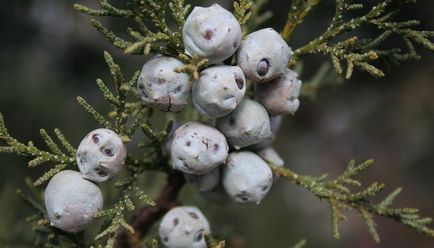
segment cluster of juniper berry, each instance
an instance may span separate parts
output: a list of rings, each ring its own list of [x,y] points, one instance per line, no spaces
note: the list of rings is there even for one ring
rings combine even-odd
[[[183,124],[174,125],[165,149],[171,159],[172,169],[184,172],[186,180],[199,190],[208,199],[223,202],[227,199],[242,203],[259,203],[266,195],[273,183],[273,174],[268,164],[283,166],[284,162],[270,145],[274,140],[283,115],[295,114],[300,104],[298,98],[301,86],[301,82],[295,72],[286,68],[292,53],[291,49],[274,29],[268,28],[251,33],[243,38],[241,27],[236,18],[228,11],[217,4],[207,7],[195,7],[186,20],[183,29],[183,39],[186,55],[207,58],[209,66],[200,72],[199,78],[191,82],[189,75],[178,70],[185,65],[176,58],[160,55],[154,56],[144,64],[137,85],[138,91],[144,104],[158,110],[180,113],[186,106],[190,96],[194,106],[198,113],[212,120],[212,124],[193,120]],[[117,133],[107,129],[97,129],[88,134],[82,141],[77,150],[77,163],[81,173],[69,170],[60,172],[51,179],[45,191],[45,203],[51,225],[68,232],[80,232],[93,220],[96,213],[102,209],[103,201],[101,191],[93,182],[102,182],[114,177],[123,167],[127,154],[126,147]],[[206,247],[204,235],[210,233],[210,224],[197,207],[182,206],[173,209],[164,216],[159,229],[160,239],[165,247]],[[253,83],[254,88],[252,97],[247,96],[247,79]]]

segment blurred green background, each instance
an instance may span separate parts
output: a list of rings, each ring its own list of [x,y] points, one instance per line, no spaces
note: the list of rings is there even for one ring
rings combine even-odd
[[[386,191],[401,185],[405,190],[395,203],[399,205],[420,208],[422,215],[434,216],[434,55],[420,48],[423,60],[406,63],[390,69],[384,79],[375,79],[364,73],[356,72],[353,78],[338,86],[322,90],[315,101],[304,99],[295,117],[285,117],[275,146],[284,158],[287,166],[301,173],[317,175],[327,172],[332,176],[340,174],[350,159],[363,160],[373,158],[377,163],[360,178],[365,182],[380,181],[386,183]],[[106,109],[105,105],[95,83],[95,78],[110,79],[103,58],[103,50],[109,50],[128,76],[145,63],[145,58],[128,56],[110,46],[89,24],[89,18],[72,10],[72,1],[44,0],[5,1],[0,7],[0,111],[5,117],[10,132],[21,141],[33,140],[40,145],[39,128],[53,129],[59,126],[74,145],[78,145],[82,137],[97,126],[75,102],[75,96],[81,95],[97,108]],[[210,219],[214,234],[231,241],[234,247],[288,247],[302,238],[308,239],[308,247],[434,247],[434,239],[422,236],[390,220],[376,218],[382,242],[376,245],[358,217],[349,212],[349,220],[341,225],[341,240],[333,240],[331,233],[329,208],[298,186],[279,181],[260,205],[235,205],[221,206],[207,202],[189,187],[184,188],[181,200],[186,204],[197,204]],[[19,247],[31,247],[32,231],[25,219],[29,212],[16,196],[16,188],[25,188],[24,181],[26,177],[35,179],[48,168],[27,169],[26,160],[10,155],[0,155],[0,246]],[[334,10],[334,1],[325,0],[296,31],[290,46],[298,47],[324,31]],[[434,2],[426,0],[401,9],[401,18],[416,18],[422,21],[421,29],[434,29]],[[272,1],[266,7],[274,12],[273,18],[265,25],[280,29],[284,24],[290,1]],[[302,79],[309,79],[326,58],[318,56],[305,59]],[[151,176],[144,179],[144,191],[154,195],[161,184],[159,179],[150,180]],[[114,30],[125,31],[125,24],[116,19],[100,18]],[[112,187],[111,182],[102,186],[108,193]],[[230,7],[229,1],[217,1],[225,7]],[[77,1],[94,6],[95,1]],[[201,5],[208,5],[213,1],[205,1]],[[390,45],[400,41],[391,40]],[[364,35],[374,31],[369,30]]]

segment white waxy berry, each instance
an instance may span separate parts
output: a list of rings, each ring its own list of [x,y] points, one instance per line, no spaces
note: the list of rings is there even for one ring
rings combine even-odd
[[[234,201],[242,203],[254,202],[258,204],[265,196],[271,187],[273,180],[272,172],[266,162],[257,155],[251,152],[243,151],[245,152],[234,152],[228,155],[227,163],[223,166],[223,185],[227,193]]]
[[[241,69],[237,66],[229,66],[224,65],[218,66],[211,67],[202,71],[199,79],[193,83],[192,96],[193,103],[198,112],[206,116],[216,118],[222,117],[229,114],[234,110],[245,95],[246,89],[245,77]]]
[[[206,218],[198,208],[190,206],[182,206],[171,209],[168,213],[166,213],[161,222],[159,228],[159,237],[164,247],[169,248],[205,248],[207,247],[205,239],[205,235],[210,234],[210,226],[208,221]]]
[[[270,137],[272,135],[270,127],[270,122],[268,114],[261,104],[248,98],[244,98],[236,109],[230,114],[224,117],[217,119],[216,124],[217,128],[225,135],[228,141],[234,148],[238,149],[259,143]]]
[[[172,144],[171,153],[171,159],[173,168],[187,174],[200,175],[207,173],[225,162],[228,154],[228,146],[224,135],[219,131],[213,127],[203,123],[193,121],[185,124],[178,128],[175,132]]]
[[[77,150],[77,164],[84,178],[97,182],[102,182],[114,177],[123,167],[127,154],[126,146],[123,143],[118,134],[108,129],[100,128],[102,129],[97,129],[87,134],[80,144]]]
[[[299,108],[300,102],[298,98],[300,94],[301,86],[301,80],[298,79],[298,74],[292,70],[286,69],[285,73],[279,77],[265,84],[263,83],[259,83],[255,84],[255,89],[254,93],[255,99],[259,101],[267,110],[271,115],[283,115],[290,114],[294,115]]]
[[[51,226],[56,227],[66,232],[76,233],[85,229],[87,225],[92,222],[96,213],[102,209],[103,203],[103,197],[99,188],[93,183],[83,178],[79,172],[70,170],[66,170],[58,173],[50,180],[45,190],[45,206]]]
[[[240,45],[242,37],[242,33],[240,25],[232,13],[217,4],[213,4],[212,6],[206,8],[202,7],[195,7],[186,20],[183,29],[183,38],[186,54],[191,55],[195,54],[208,59],[210,64],[221,62],[233,55]]]
[[[219,166],[211,171],[202,175],[196,175],[184,174],[185,176],[186,181],[192,185],[199,191],[209,191],[215,188],[218,184],[220,180],[221,172],[221,167]]]
[[[185,65],[175,58],[158,55],[152,58],[145,63],[141,71],[137,86],[142,102],[145,104],[162,111],[179,112],[186,106],[191,90],[191,86],[189,80],[189,76],[185,73],[179,73],[174,70],[182,67]]]
[[[261,142],[257,144],[250,147],[249,148],[253,150],[256,150],[265,148],[271,145],[274,141],[276,139],[277,133],[281,125],[282,120],[282,116],[269,116],[272,135]]]
[[[292,52],[290,48],[282,38],[281,35],[271,28],[267,28],[256,31],[250,34],[244,38],[236,55],[238,64],[242,69],[246,77],[255,82],[267,82],[283,74],[287,65]]]

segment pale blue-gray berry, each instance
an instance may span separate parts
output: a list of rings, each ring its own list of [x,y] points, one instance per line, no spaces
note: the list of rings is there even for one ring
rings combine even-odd
[[[198,80],[193,83],[192,96],[193,103],[198,112],[206,116],[216,118],[222,117],[232,112],[238,105],[244,96],[246,91],[246,81],[242,70],[237,66],[232,66],[222,65],[208,68],[202,71]]]
[[[230,197],[236,202],[245,203],[252,202],[258,204],[265,196],[271,188],[273,180],[272,172],[268,164],[257,155],[251,152],[245,151],[241,152],[234,152],[229,154],[227,161],[223,168],[223,186]]]
[[[183,125],[176,130],[174,135],[171,150],[171,159],[173,168],[187,174],[202,175],[209,172],[226,161],[229,149],[225,138],[223,134],[215,128],[207,124],[199,122],[193,121]]]
[[[213,4],[212,6],[206,8],[202,7],[195,7],[186,20],[183,29],[183,40],[186,54],[191,55],[195,54],[208,59],[210,64],[221,62],[233,55],[240,45],[242,37],[242,33],[240,25],[232,13],[217,4]]]
[[[164,247],[169,248],[206,248],[207,246],[205,239],[205,235],[209,235],[211,231],[209,223],[206,218],[198,208],[191,206],[182,206],[180,207],[175,207],[165,214],[159,226],[159,237]]]
[[[165,56],[157,55],[147,61],[143,66],[137,85],[139,94],[143,103],[147,105],[162,111],[179,112],[186,106],[191,90],[191,86],[189,80],[189,76],[185,73],[179,73],[174,70],[181,68],[185,65],[175,58]]]
[[[292,50],[282,38],[280,34],[270,27],[265,29],[261,29],[246,36],[241,43],[236,56],[238,65],[241,67],[246,77],[255,82],[267,82],[283,74],[288,63],[289,59],[292,54]]]
[[[230,114],[224,117],[217,119],[216,126],[226,137],[230,145],[237,149],[238,149],[260,143],[271,136],[270,121],[268,114],[261,104],[248,98],[244,98],[236,109]]]
[[[298,98],[300,94],[301,86],[301,80],[298,79],[298,74],[290,69],[286,69],[285,73],[277,78],[269,82],[265,83],[256,83],[254,93],[255,99],[259,101],[267,110],[271,115],[283,115],[290,114],[294,115],[299,108],[300,102]]]
[[[120,137],[116,133],[109,129],[101,128],[102,129],[97,129],[87,134],[78,147],[76,157],[78,166],[84,178],[97,182],[105,181],[112,178],[123,168],[127,154],[127,150]]]
[[[83,178],[79,172],[70,170],[64,170],[52,177],[47,186],[44,194],[45,206],[50,224],[66,232],[76,233],[84,230],[94,219],[96,213],[102,209],[103,203],[103,196],[98,186]]]

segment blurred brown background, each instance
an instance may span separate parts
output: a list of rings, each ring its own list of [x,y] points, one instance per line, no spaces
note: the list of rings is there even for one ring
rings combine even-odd
[[[423,215],[434,216],[434,54],[419,48],[423,58],[419,61],[406,63],[387,71],[385,79],[375,79],[364,73],[356,72],[352,79],[339,86],[322,90],[315,101],[302,99],[302,106],[295,117],[286,117],[275,146],[284,158],[287,166],[301,173],[318,175],[328,171],[332,177],[341,173],[349,159],[361,160],[375,158],[376,164],[360,178],[366,182],[379,181],[387,183],[386,191],[401,186],[405,189],[396,202],[399,206],[418,207]],[[102,54],[103,50],[110,51],[123,68],[127,76],[142,66],[146,58],[126,56],[108,44],[89,24],[89,18],[74,11],[70,1],[45,0],[21,0],[0,4],[0,112],[4,115],[11,133],[22,141],[33,140],[40,144],[39,129],[43,127],[49,130],[59,126],[76,146],[83,136],[97,126],[75,102],[75,96],[82,95],[98,108],[106,108],[94,81],[99,77],[108,81],[109,73],[105,67]],[[258,206],[231,205],[223,207],[206,202],[195,192],[189,188],[184,189],[182,200],[187,204],[198,204],[210,219],[215,235],[231,240],[240,247],[288,247],[302,238],[308,239],[308,247],[434,247],[434,239],[422,236],[413,231],[386,219],[377,218],[379,232],[383,242],[375,244],[369,235],[366,228],[357,216],[349,214],[349,221],[341,225],[341,240],[334,240],[331,234],[330,215],[328,207],[297,186],[280,181],[274,187],[266,199]],[[26,161],[13,155],[0,155],[0,246],[19,247],[31,247],[32,233],[24,218],[30,213],[17,198],[14,191],[18,188],[24,188],[24,177],[37,178],[47,167],[30,169],[26,167]],[[323,32],[334,10],[334,1],[326,0],[307,19],[306,23],[297,29],[290,46],[296,48]],[[401,18],[416,18],[422,21],[421,29],[434,29],[434,2],[426,0],[401,9]],[[266,7],[275,12],[273,18],[265,25],[280,29],[284,24],[290,1],[272,1]],[[302,78],[308,80],[326,58],[318,56],[306,59]],[[100,18],[103,22],[116,30],[125,31],[125,24],[116,19]],[[144,190],[151,193],[158,191],[157,184],[148,183]],[[226,1],[216,1],[227,7],[231,5]],[[92,5],[95,1],[80,1]],[[111,185],[107,183],[106,190],[110,190]],[[400,44],[392,40],[390,44]],[[202,5],[209,5],[210,0]]]

